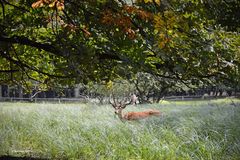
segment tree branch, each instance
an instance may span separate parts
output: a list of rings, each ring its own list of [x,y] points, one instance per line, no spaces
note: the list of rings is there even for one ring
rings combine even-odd
[[[17,6],[8,2],[7,0],[3,0],[3,4],[4,3],[8,5],[13,6],[13,7],[23,11],[25,12],[29,12],[29,10],[21,6]]]
[[[8,73],[19,72],[19,70],[11,69],[13,70],[0,70],[0,73]]]
[[[0,51],[0,55],[9,61],[17,65],[21,68],[27,68],[33,71],[35,71],[41,74],[46,75],[50,77],[61,78],[67,78],[74,77],[74,75],[67,75],[65,76],[52,74],[42,71],[34,67],[32,67],[26,64],[21,61],[15,60],[11,57],[3,52]]]
[[[25,45],[37,48],[37,49],[44,50],[48,52],[52,53],[56,55],[63,56],[63,54],[60,50],[56,48],[52,45],[44,43],[40,43],[29,39],[27,37],[19,36],[14,36],[10,37],[2,36],[1,34],[0,38],[0,42],[5,42],[13,44],[18,44]]]
[[[0,1],[2,8],[3,19],[5,19],[5,10],[4,5],[2,1]]]

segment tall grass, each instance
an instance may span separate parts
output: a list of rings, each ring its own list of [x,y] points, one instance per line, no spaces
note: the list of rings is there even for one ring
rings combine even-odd
[[[88,160],[95,159],[114,159],[118,160],[125,159],[137,160],[142,159],[154,160],[165,159],[231,159],[239,159],[240,155],[240,110],[239,101],[232,105],[232,101],[228,99],[223,100],[184,102],[164,102],[160,104],[132,106],[129,106],[126,111],[134,110],[139,111],[149,108],[153,108],[158,109],[163,112],[163,116],[159,117],[154,117],[142,120],[122,122],[115,116],[113,110],[110,105],[100,106],[89,104],[54,104],[6,103],[0,103],[0,155],[22,156],[55,159],[84,159]]]

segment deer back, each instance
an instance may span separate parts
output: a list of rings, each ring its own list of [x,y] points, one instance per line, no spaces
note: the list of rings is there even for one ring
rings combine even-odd
[[[151,110],[147,110],[142,112],[129,112],[125,114],[124,114],[123,118],[127,120],[135,120],[142,119],[146,118],[150,116],[159,116],[161,115],[160,111],[156,110],[149,109]]]

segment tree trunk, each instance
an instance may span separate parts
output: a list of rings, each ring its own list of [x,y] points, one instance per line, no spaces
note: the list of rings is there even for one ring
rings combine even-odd
[[[80,94],[79,93],[79,89],[80,89],[77,85],[74,89],[74,97],[77,98],[78,98]]]
[[[0,84],[0,98],[2,98],[2,86]]]
[[[19,84],[18,89],[19,98],[23,98],[23,89],[21,85],[20,86]]]

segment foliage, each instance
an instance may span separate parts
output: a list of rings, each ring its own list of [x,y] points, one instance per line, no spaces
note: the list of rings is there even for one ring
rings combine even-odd
[[[137,75],[136,73],[136,77],[131,80],[131,83],[133,83],[140,103],[147,103],[152,102],[152,100],[149,99],[152,98],[154,103],[155,102],[159,102],[162,97],[168,92],[171,90],[173,91],[174,89],[177,85],[174,81],[167,79],[161,78],[147,73],[139,72]]]
[[[99,0],[95,1],[59,0],[46,0],[28,1],[24,0],[14,1],[0,0],[0,83],[17,84],[30,88],[37,82],[44,88],[53,86],[57,83],[64,85],[71,85],[82,83],[107,81],[118,78],[128,79],[138,72],[146,72],[159,77],[185,82],[207,81],[215,78],[228,81],[235,84],[239,76],[239,47],[240,43],[239,34],[239,18],[237,9],[240,3],[236,0],[225,3],[221,1],[183,0],[179,1],[173,0],[138,0],[134,3],[126,1]],[[226,20],[223,14],[227,17],[230,21]],[[221,12],[226,10],[228,13]]]
[[[118,79],[118,80],[106,82],[104,83],[89,83],[86,85],[86,90],[88,93],[86,94],[90,94],[92,98],[95,97],[100,101],[100,104],[103,104],[107,99],[107,104],[110,97],[110,96],[114,96],[120,98],[127,97],[131,96],[129,95],[135,91],[135,90],[134,86],[126,80],[122,79]]]
[[[147,108],[153,108],[160,109],[165,115],[160,118],[152,118],[139,121],[126,122],[124,123],[114,116],[114,110],[109,106],[96,106],[80,104],[59,104],[1,103],[0,114],[0,156],[5,155],[40,158],[55,159],[137,159],[209,159],[238,159],[239,155],[239,118],[240,108],[232,106],[230,100],[226,99],[224,100],[183,102],[169,102],[165,101],[161,104],[138,106],[130,106],[125,110],[143,110]],[[239,104],[239,101],[234,102]]]

